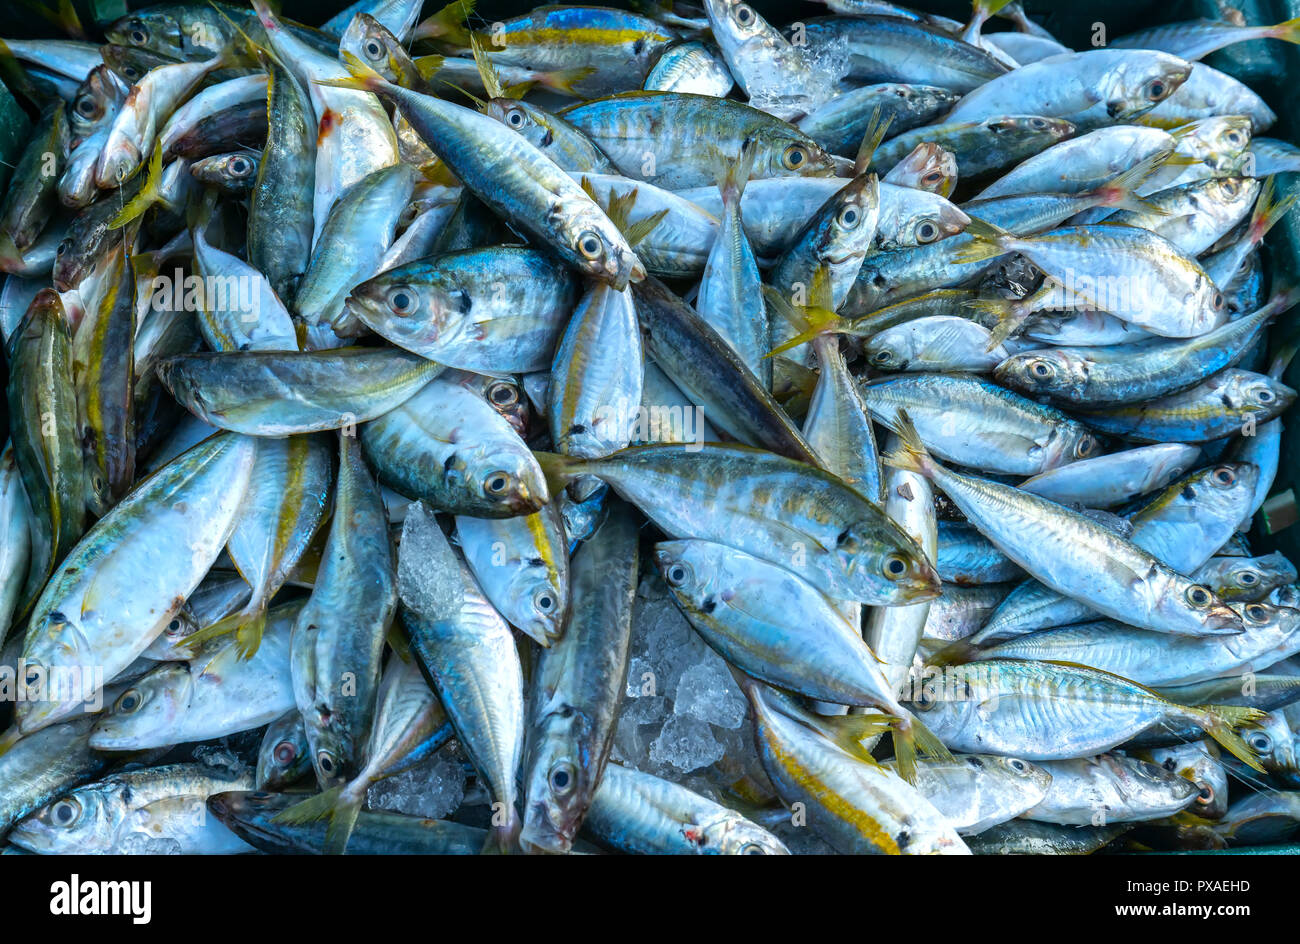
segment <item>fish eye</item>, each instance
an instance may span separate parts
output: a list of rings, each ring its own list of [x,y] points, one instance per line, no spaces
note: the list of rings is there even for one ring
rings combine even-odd
[[[1207,806],[1213,802],[1215,798],[1215,792],[1212,786],[1208,784],[1202,783],[1198,791],[1196,802],[1203,806]]]
[[[396,315],[408,315],[413,313],[417,310],[419,303],[419,297],[409,286],[401,285],[391,288],[387,294],[387,301],[390,308]]]
[[[1246,587],[1254,586],[1260,578],[1256,572],[1250,570],[1246,570],[1238,574],[1237,581],[1241,586]]]
[[[1029,367],[1030,374],[1036,379],[1046,379],[1052,377],[1055,373],[1054,367],[1048,362],[1041,360],[1035,360],[1030,362]]]
[[[1075,450],[1075,456],[1080,459],[1085,458],[1092,453],[1096,444],[1095,440],[1090,436],[1085,436],[1077,444]]]
[[[253,165],[251,160],[243,156],[237,156],[232,158],[228,166],[231,173],[238,177],[242,177],[250,173]]]
[[[1268,389],[1259,389],[1256,394],[1256,399],[1263,404],[1272,403],[1276,396]]]
[[[384,53],[384,47],[377,39],[370,39],[363,45],[363,50],[368,58],[374,61],[381,59]]]
[[[923,688],[912,702],[913,707],[924,712],[929,711],[936,707],[937,701]]]
[[[936,223],[933,220],[925,219],[919,222],[915,230],[915,236],[918,243],[923,244],[931,243],[939,237],[940,231]]]
[[[807,163],[808,155],[806,150],[803,146],[795,144],[787,148],[783,155],[782,160],[783,166],[788,170],[797,170]]]
[[[944,179],[943,173],[939,171],[933,171],[925,176],[922,180],[923,183],[930,184],[936,184],[940,182]]]
[[[507,113],[506,122],[510,127],[517,129],[523,127],[525,120],[523,113],[517,109],[513,109]]]
[[[139,691],[134,689],[129,689],[120,696],[114,706],[114,711],[123,714],[129,714],[135,712],[141,706],[143,699]]]
[[[1156,78],[1147,83],[1143,91],[1144,96],[1148,101],[1155,102],[1159,102],[1168,95],[1170,90],[1167,82],[1160,78]]]
[[[136,21],[131,27],[127,35],[128,40],[133,44],[139,46],[144,46],[149,40],[149,35],[148,31],[141,22]]]
[[[573,790],[576,779],[576,768],[570,763],[565,760],[556,764],[549,773],[548,778],[552,791],[559,795],[565,795]]]
[[[1215,469],[1211,476],[1211,480],[1216,484],[1222,486],[1232,486],[1237,480],[1237,476],[1235,472],[1231,467],[1226,466],[1222,466]]]
[[[509,487],[510,479],[507,473],[503,471],[497,470],[488,473],[484,480],[484,489],[487,494],[495,496],[500,496],[505,494]]]
[[[1244,608],[1244,612],[1248,619],[1257,623],[1263,623],[1267,621],[1268,615],[1268,611],[1261,604],[1252,604]]]
[[[534,596],[534,604],[539,611],[547,615],[556,609],[556,599],[554,594],[548,589],[542,589]]]
[[[740,26],[745,27],[751,26],[756,20],[756,16],[752,8],[744,4],[738,4],[733,11],[733,17]]]
[[[80,98],[75,107],[78,114],[88,118],[94,117],[98,109],[95,101],[91,96],[87,95]]]
[[[1269,751],[1272,746],[1272,739],[1266,732],[1260,731],[1256,731],[1249,737],[1248,742],[1251,748],[1260,754]]]
[[[1024,772],[1027,768],[1025,761],[1013,758],[1009,760],[1009,765],[1018,772]]]
[[[61,256],[65,254],[72,246],[72,242],[71,237],[60,242],[56,249],[56,255]]]
[[[296,759],[298,752],[296,745],[292,741],[285,740],[276,745],[273,751],[272,755],[275,761],[282,766],[286,766],[291,763]]]
[[[167,625],[166,630],[166,634],[173,637],[179,634],[183,624],[179,618],[173,618]]]
[[[689,578],[689,570],[685,564],[679,562],[671,565],[665,572],[665,578],[669,585],[675,587],[679,587],[685,584]]]
[[[512,384],[507,382],[497,382],[488,387],[488,398],[490,402],[499,407],[508,407],[518,403],[519,397],[518,389]]]
[[[1171,772],[1175,770],[1177,765],[1175,758],[1171,756],[1166,758],[1163,762],[1162,765],[1165,770]]]
[[[766,851],[758,843],[747,843],[741,848],[740,853],[742,855],[766,855]]]
[[[1192,585],[1185,593],[1186,600],[1195,607],[1199,608],[1208,606],[1213,598],[1211,592],[1203,586],[1197,585]]]
[[[837,218],[839,225],[845,229],[852,230],[860,223],[862,215],[856,206],[846,206],[840,212]]]
[[[1211,302],[1212,306],[1215,310],[1222,310],[1226,304],[1225,299],[1222,293],[1216,292]]]
[[[337,760],[333,754],[327,750],[321,749],[317,754],[317,762],[322,773],[328,775],[332,775],[336,770],[338,765]]]
[[[257,792],[252,792],[247,795],[248,799],[259,801],[264,801],[273,798],[274,794],[270,792],[262,791],[255,791]]]
[[[891,554],[885,560],[882,568],[886,578],[893,580],[897,580],[906,574],[909,568],[907,559],[901,555],[897,554]]]
[[[82,808],[78,800],[72,797],[66,797],[55,803],[51,809],[50,816],[51,821],[55,826],[66,827],[72,826],[80,817]]]
[[[1048,124],[1046,120],[1040,117],[1035,117],[1030,119],[1029,123],[1032,128],[1040,130],[1048,127]]]
[[[872,359],[874,362],[882,365],[887,363],[891,360],[892,356],[891,352],[887,350],[880,350],[872,355]]]
[[[1244,142],[1244,137],[1241,131],[1237,129],[1231,129],[1225,134],[1225,139],[1230,146],[1235,147],[1241,146]]]
[[[602,254],[602,244],[598,234],[592,231],[584,231],[579,235],[576,246],[579,252],[584,258],[591,260],[598,259]]]

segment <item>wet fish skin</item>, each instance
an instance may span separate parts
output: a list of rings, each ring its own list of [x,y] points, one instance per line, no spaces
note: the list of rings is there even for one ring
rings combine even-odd
[[[542,654],[534,670],[532,701],[523,778],[525,789],[521,847],[529,852],[567,853],[598,791],[613,743],[614,726],[626,683],[632,614],[638,566],[636,517],[629,507],[614,501],[601,527],[578,549],[570,574],[572,603],[563,636]]]

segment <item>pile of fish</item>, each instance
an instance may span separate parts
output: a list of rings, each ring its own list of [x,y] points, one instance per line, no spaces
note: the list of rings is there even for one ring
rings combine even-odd
[[[1264,236],[1291,208],[1300,148],[1266,136],[1277,117],[1254,91],[1200,59],[1240,40],[1300,41],[1300,21],[1261,27],[1230,20],[1168,24],[1076,52],[1003,0],[977,0],[968,24],[867,0],[828,0],[826,16],[780,26],[740,0],[635,4],[636,10],[554,5],[499,22],[465,2],[426,12],[420,0],[360,0],[319,26],[291,22],[259,0],[145,7],[91,35],[6,42],[0,70],[33,121],[0,206],[0,321],[5,339],[9,427],[0,467],[0,840],[4,853],[315,853],[1062,854],[1276,844],[1300,831],[1300,587],[1293,564],[1258,541],[1278,464],[1300,288],[1265,265]]]

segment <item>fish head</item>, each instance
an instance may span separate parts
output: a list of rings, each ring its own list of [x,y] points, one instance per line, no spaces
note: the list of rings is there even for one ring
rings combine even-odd
[[[761,826],[733,811],[727,811],[713,820],[686,825],[682,827],[683,836],[697,846],[701,854],[742,855],[790,855],[789,850],[778,838]]]
[[[969,215],[938,193],[904,188],[904,200],[885,199],[885,207],[880,219],[876,239],[877,248],[887,250],[913,248],[929,244],[961,233],[970,222]]]
[[[91,732],[90,745],[97,750],[131,750],[144,745],[152,746],[169,743],[167,739],[187,710],[192,690],[192,681],[188,663],[169,663],[151,671],[122,693],[96,723]]]
[[[592,721],[586,714],[567,704],[548,704],[545,709],[546,713],[534,731],[530,752],[520,844],[524,851],[535,853],[564,854],[568,852],[592,798],[596,785],[597,765],[588,748],[593,742]]]
[[[546,115],[538,109],[527,103],[507,97],[491,99],[484,108],[484,113],[496,119],[540,149],[545,151],[554,136],[548,124]]]
[[[924,142],[919,145],[890,171],[891,174],[897,171],[916,181],[915,186],[920,189],[946,197],[950,196],[958,178],[958,167],[955,155],[933,142]]]
[[[1154,611],[1174,625],[1193,623],[1199,628],[1199,635],[1232,635],[1241,633],[1252,621],[1223,601],[1207,586],[1182,579],[1166,593],[1160,593],[1154,601]]]
[[[599,207],[584,194],[588,206],[575,205],[573,211],[563,215],[563,231],[560,237],[567,256],[588,276],[619,291],[626,289],[628,284],[642,281],[647,275],[645,267],[624,236]]]
[[[1220,577],[1227,587],[1226,594],[1258,598],[1275,588],[1295,581],[1298,575],[1295,566],[1281,553],[1275,552],[1262,557],[1233,559]]]
[[[826,228],[822,236],[818,254],[820,260],[834,267],[864,256],[875,237],[880,210],[879,181],[875,174],[863,174],[853,179],[835,194],[819,214],[825,221]]]
[[[1175,93],[1188,80],[1193,64],[1175,56],[1146,50],[1123,51],[1117,64],[1106,71],[1095,91],[1097,100],[1105,104],[1107,116],[1117,123],[1145,114]]]
[[[1120,762],[1106,756],[1114,780],[1121,793],[1137,801],[1140,797],[1150,806],[1172,812],[1194,803],[1198,788],[1194,782],[1156,763],[1133,758]]]
[[[755,157],[750,179],[792,176],[819,177],[833,177],[837,175],[837,160],[805,135],[791,130],[766,130],[755,135]]]
[[[143,156],[136,143],[119,134],[110,134],[95,170],[96,185],[103,189],[114,189],[123,185],[142,165]]]
[[[1052,781],[1052,776],[1048,770],[1031,762],[1014,757],[994,755],[965,755],[961,758],[968,764],[992,771],[1007,780],[1016,783],[1027,792],[1045,795]]]
[[[9,836],[9,841],[38,854],[84,854],[107,853],[112,849],[117,824],[113,820],[111,799],[112,787],[106,782],[77,789],[47,804],[15,825]]]
[[[1240,521],[1249,515],[1260,471],[1254,464],[1245,462],[1221,462],[1194,472],[1182,478],[1163,493],[1157,501],[1168,496],[1170,500],[1185,504],[1196,515],[1212,516],[1216,520]]]
[[[1058,348],[1051,348],[1012,355],[999,363],[992,374],[997,383],[1034,395],[1052,393],[1064,396],[1081,393],[1088,379],[1091,361],[1084,353]]]
[[[1297,766],[1295,737],[1283,712],[1276,711],[1267,713],[1242,732],[1242,737],[1258,757],[1261,763],[1270,774],[1294,780],[1300,772]]]
[[[913,335],[909,332],[898,332],[884,331],[875,335],[863,347],[863,353],[872,368],[883,371],[897,372],[906,370],[912,359],[915,349],[911,342]]]
[[[1227,813],[1229,788],[1227,771],[1221,761],[1218,749],[1214,742],[1206,740],[1151,750],[1150,755],[1152,762],[1192,783],[1197,791],[1192,808],[1198,817],[1214,820],[1220,819]]]
[[[176,8],[160,6],[134,13],[118,20],[108,27],[104,34],[110,44],[131,47],[181,59],[184,49],[181,18],[176,14]]]
[[[520,604],[520,612],[513,613],[515,625],[537,641],[553,641],[562,634],[566,614],[564,603],[567,598],[567,578],[555,562],[538,557],[517,572],[511,583],[512,598]],[[540,514],[547,514],[546,507]]]
[[[100,65],[91,70],[79,89],[69,108],[69,124],[71,131],[71,145],[74,149],[100,125],[114,111],[126,94],[126,90],[122,82],[107,65]]]
[[[95,694],[94,686],[85,674],[87,667],[98,665],[100,661],[77,621],[77,617],[59,610],[45,609],[43,596],[39,601],[23,645],[22,658],[26,695],[17,701],[16,711],[19,728],[23,734],[28,734],[65,717],[87,703]]]
[[[526,449],[498,448],[490,440],[464,454],[459,452],[445,465],[443,473],[445,479],[463,478],[482,506],[484,515],[490,517],[513,517],[537,512],[550,498],[543,474],[535,459]]]
[[[349,53],[391,82],[398,81],[398,72],[392,60],[396,41],[391,32],[369,13],[359,13],[354,16],[340,39],[339,45],[340,53]]]
[[[1194,121],[1172,132],[1180,154],[1198,159],[1212,170],[1217,172],[1232,168],[1250,146],[1253,128],[1250,118],[1243,115],[1220,115]]]
[[[881,540],[880,529],[868,521],[849,524],[837,537],[834,554],[851,582],[862,588],[863,600],[878,598],[883,592],[894,605],[915,603],[935,598],[941,594],[941,581],[935,568],[916,542],[900,529]]]
[[[1216,393],[1228,409],[1252,415],[1258,424],[1284,413],[1296,400],[1296,391],[1275,378],[1231,367],[1217,375],[1213,381]]]
[[[197,161],[190,167],[191,174],[197,179],[206,183],[219,184],[227,188],[249,184],[256,176],[259,166],[255,154],[236,152],[231,154],[216,155]]]
[[[295,708],[290,714],[269,726],[259,749],[256,770],[256,783],[260,789],[277,790],[294,783],[308,772],[312,767],[309,747],[299,713]]]
[[[297,801],[294,796],[265,791],[228,791],[211,794],[206,800],[207,810],[221,822],[228,826],[237,823],[246,831],[270,834],[270,830],[259,829],[259,824],[265,823],[280,812]]]
[[[528,400],[520,382],[513,378],[492,378],[483,389],[482,395],[498,414],[507,420],[513,429],[521,435],[525,434],[528,428],[531,412]]]
[[[655,566],[670,590],[681,603],[697,604],[702,598],[709,582],[708,571],[714,564],[713,546],[704,547],[711,542],[684,540],[658,542],[655,546],[653,554]]]

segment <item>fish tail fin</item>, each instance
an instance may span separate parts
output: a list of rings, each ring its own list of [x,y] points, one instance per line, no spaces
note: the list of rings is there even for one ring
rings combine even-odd
[[[544,475],[548,488],[552,494],[560,495],[569,484],[587,471],[585,460],[552,452],[534,451],[534,456]]]
[[[324,853],[331,855],[344,855],[363,805],[365,791],[354,792],[344,789],[338,794],[338,799],[330,813],[325,836]]]
[[[350,52],[342,51],[341,56],[345,65],[351,74],[351,78],[313,80],[317,85],[375,92],[391,87],[390,83],[380,74]]]
[[[990,338],[985,351],[991,351],[1019,332],[1030,313],[1021,300],[993,297],[995,298],[972,298],[964,301],[964,307],[972,313],[972,320],[990,329]]]
[[[507,822],[492,826],[485,840],[481,853],[489,855],[494,854],[508,854],[518,850],[518,841],[522,826],[518,812],[512,804],[508,810]]]
[[[774,357],[791,349],[812,341],[822,334],[843,332],[846,323],[839,315],[827,308],[818,306],[796,308],[794,304],[772,286],[763,285],[764,300],[769,310],[776,312],[798,331],[796,336],[773,349],[765,355],[765,359]]]
[[[918,718],[910,715],[896,719],[893,731],[894,749],[899,774],[906,782],[915,785],[917,776],[917,760],[919,754],[938,760],[951,761],[953,756],[942,743]]]
[[[877,712],[859,715],[819,716],[816,721],[817,726],[822,728],[822,732],[845,752],[861,761],[874,764],[875,760],[862,742],[894,729],[895,718]]]
[[[1267,32],[1270,37],[1292,43],[1300,43],[1300,16],[1277,24],[1269,28]]]
[[[504,97],[505,91],[503,83],[491,60],[486,55],[478,38],[470,34],[468,38],[472,54],[479,77],[488,100]]]
[[[882,120],[882,109],[876,105],[866,126],[863,138],[854,161],[854,170],[856,175],[863,174],[871,168],[876,151],[884,139],[893,120],[893,114]]]
[[[1014,251],[1015,236],[1000,228],[979,218],[971,217],[963,233],[972,238],[972,242],[955,253],[953,261],[957,264],[968,264],[984,262]]]
[[[752,172],[757,146],[755,138],[747,138],[743,144],[738,156],[724,165],[719,175],[718,187],[725,207],[739,202]]]
[[[1104,183],[1096,192],[1101,201],[1098,205],[1146,213],[1164,213],[1155,206],[1137,195],[1136,191],[1151,175],[1159,167],[1167,162],[1172,152],[1165,150],[1149,155],[1141,161],[1119,173]]]
[[[282,810],[273,816],[271,821],[275,823],[296,825],[314,822],[333,817],[343,789],[340,785],[308,797]]]
[[[159,143],[154,149],[148,162],[146,177],[139,190],[123,207],[110,223],[111,228],[120,228],[140,217],[152,206],[162,200],[161,188],[162,166],[162,147]]]
[[[241,656],[246,660],[252,658],[259,649],[265,630],[267,618],[267,610],[266,603],[262,602],[249,612],[246,619],[235,630],[236,640]]]
[[[417,24],[412,35],[412,39],[437,39],[449,44],[464,47],[469,46],[471,34],[466,26],[466,22],[475,9],[476,0],[453,0],[438,11]]]
[[[970,641],[970,637],[955,641],[941,648],[926,659],[926,664],[941,667],[965,664],[979,659],[982,655],[980,646]]]
[[[936,465],[923,444],[914,424],[906,410],[899,408],[893,424],[888,423],[884,424],[897,434],[901,442],[898,448],[883,456],[882,460],[886,465],[925,475],[929,474]]]
[[[1269,176],[1264,183],[1252,213],[1247,232],[1247,239],[1257,246],[1269,231],[1290,211],[1300,197],[1300,190],[1293,190],[1280,198],[1277,196],[1276,176]]]
[[[192,652],[199,644],[234,633],[243,658],[251,658],[259,646],[266,621],[266,604],[255,599],[243,608],[207,626],[201,628],[186,639],[186,644]]]
[[[984,20],[1001,12],[1003,8],[1009,4],[1012,0],[972,0],[972,6],[973,10],[976,15],[981,15]]]
[[[538,78],[539,84],[554,91],[577,97],[574,86],[591,75],[596,71],[594,66],[584,66],[577,68],[551,71],[542,73]]]
[[[1194,709],[1198,714],[1198,723],[1202,724],[1206,732],[1221,746],[1248,766],[1263,774],[1264,769],[1256,755],[1247,744],[1237,733],[1235,729],[1243,725],[1256,722],[1266,715],[1258,709],[1237,706],[1207,705]]]
[[[341,855],[345,853],[351,835],[363,804],[364,791],[348,790],[349,785],[339,785],[309,797],[277,813],[272,819],[273,824],[300,825],[326,820],[327,824],[323,852],[330,855]]]

